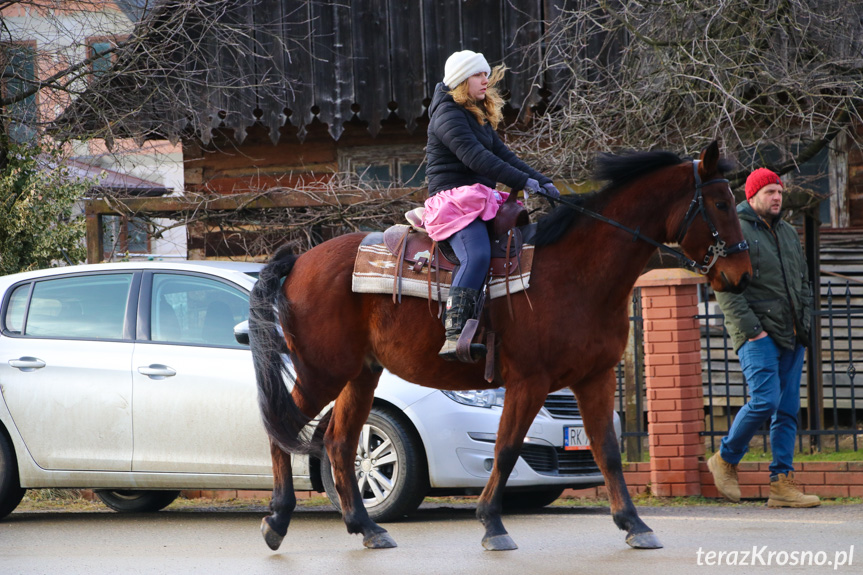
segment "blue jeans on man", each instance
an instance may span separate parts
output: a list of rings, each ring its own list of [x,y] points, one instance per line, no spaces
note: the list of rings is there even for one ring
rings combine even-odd
[[[720,455],[726,462],[736,465],[748,450],[749,443],[765,421],[770,420],[770,441],[773,457],[769,468],[771,476],[793,472],[793,459],[800,401],[800,382],[804,357],[804,347],[798,343],[794,350],[779,348],[769,336],[753,341],[747,341],[738,351],[741,367],[749,388],[750,400],[737,414],[727,436],[721,442]]]

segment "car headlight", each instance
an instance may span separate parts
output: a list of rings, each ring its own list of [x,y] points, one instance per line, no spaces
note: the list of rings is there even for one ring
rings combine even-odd
[[[486,390],[452,391],[442,391],[443,394],[450,399],[460,404],[477,407],[490,408],[494,406],[503,407],[505,390],[502,386],[501,388]]]

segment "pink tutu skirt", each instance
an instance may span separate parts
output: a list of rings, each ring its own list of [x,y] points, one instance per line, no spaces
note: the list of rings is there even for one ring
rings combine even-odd
[[[436,241],[444,240],[466,227],[477,218],[487,221],[495,217],[501,204],[505,202],[510,193],[495,190],[478,183],[470,186],[463,186],[440,192],[428,198],[425,202],[425,210],[423,222],[425,228],[430,237]]]

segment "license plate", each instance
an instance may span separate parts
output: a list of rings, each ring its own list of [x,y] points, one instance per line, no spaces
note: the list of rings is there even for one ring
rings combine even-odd
[[[590,448],[588,437],[583,427],[564,426],[564,446],[565,450],[589,450]]]

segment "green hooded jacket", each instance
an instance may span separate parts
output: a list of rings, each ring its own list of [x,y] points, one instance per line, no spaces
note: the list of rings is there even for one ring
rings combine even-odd
[[[733,341],[735,352],[747,341],[765,331],[780,348],[793,349],[797,342],[808,346],[812,298],[805,259],[797,231],[787,222],[779,218],[771,225],[757,215],[746,200],[736,206],[744,237],[748,243],[753,272],[751,283],[741,295],[727,292],[716,292],[716,298],[725,316],[726,327]]]

